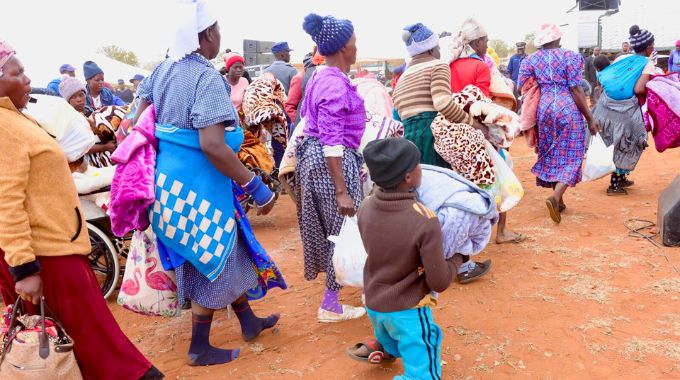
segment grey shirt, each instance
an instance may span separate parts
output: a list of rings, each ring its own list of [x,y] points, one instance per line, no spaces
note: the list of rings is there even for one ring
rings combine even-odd
[[[264,70],[265,73],[270,73],[274,75],[283,85],[286,94],[288,94],[292,78],[297,74],[297,70],[291,65],[282,61],[277,60],[271,65]]]

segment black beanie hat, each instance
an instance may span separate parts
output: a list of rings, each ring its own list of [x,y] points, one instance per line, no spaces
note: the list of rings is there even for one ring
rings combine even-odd
[[[377,185],[383,188],[393,188],[402,182],[405,178],[407,173],[411,172],[420,162],[421,154],[415,144],[408,140],[401,138],[387,138],[389,139],[375,140],[367,144],[363,152],[364,158],[368,167],[371,178]]]

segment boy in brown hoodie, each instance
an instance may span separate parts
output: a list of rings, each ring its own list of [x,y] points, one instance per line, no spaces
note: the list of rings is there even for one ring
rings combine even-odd
[[[402,358],[406,378],[441,379],[440,350],[442,331],[433,321],[430,306],[436,305],[436,299],[432,297],[431,292],[441,292],[447,289],[457,272],[452,260],[446,261],[444,257],[440,225],[436,214],[417,201],[415,190],[421,182],[420,151],[411,141],[398,138],[370,142],[363,152],[371,177],[378,187],[373,195],[364,201],[358,213],[358,224],[362,239],[368,255],[364,270],[364,282],[367,311],[373,325],[375,336],[389,355]]]

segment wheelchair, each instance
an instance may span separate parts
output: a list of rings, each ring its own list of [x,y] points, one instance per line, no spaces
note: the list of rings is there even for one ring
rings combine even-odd
[[[124,271],[124,264],[120,265],[122,259],[124,263],[128,256],[131,233],[121,238],[114,235],[112,231],[110,219],[104,208],[97,204],[97,200],[109,196],[109,187],[91,193],[79,195],[81,206],[85,217],[91,245],[91,251],[88,257],[92,269],[101,287],[103,296],[106,300],[113,294]]]

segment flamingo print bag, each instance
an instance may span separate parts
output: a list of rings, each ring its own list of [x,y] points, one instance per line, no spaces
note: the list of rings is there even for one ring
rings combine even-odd
[[[179,306],[176,282],[174,271],[165,271],[161,264],[156,237],[152,229],[148,227],[146,231],[135,231],[131,241],[122,284],[119,292],[118,303],[125,308],[134,312],[146,315],[171,317],[178,316],[181,310]]]

